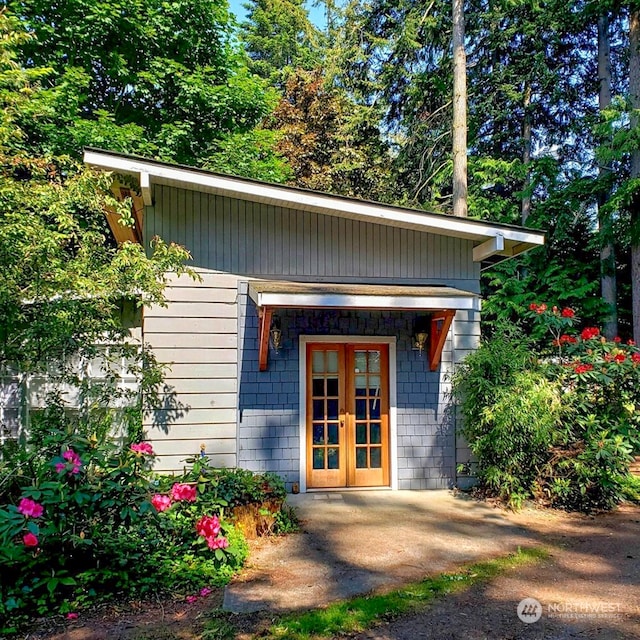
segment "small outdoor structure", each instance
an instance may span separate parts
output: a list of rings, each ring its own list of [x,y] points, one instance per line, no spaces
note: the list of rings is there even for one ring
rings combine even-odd
[[[92,149],[85,151],[85,163],[113,174],[115,191],[133,197],[136,226],[124,229],[113,212],[108,216],[115,238],[148,244],[153,235],[186,246],[202,279],[172,278],[166,292],[170,305],[144,311],[143,336],[161,362],[168,363],[166,404],[147,418],[146,431],[159,457],[159,470],[182,470],[185,458],[204,452],[214,464],[277,472],[302,491],[319,488],[377,487],[412,489],[445,488],[457,483],[456,464],[468,461],[468,449],[456,435],[456,420],[449,396],[451,369],[476,347],[479,339],[479,281],[481,264],[514,256],[543,243],[543,234],[534,230],[448,216],[324,194]],[[124,191],[120,184],[136,185]]]

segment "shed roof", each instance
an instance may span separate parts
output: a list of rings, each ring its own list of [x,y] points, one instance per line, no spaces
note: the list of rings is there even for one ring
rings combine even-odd
[[[153,185],[163,185],[209,193],[302,211],[306,211],[453,237],[471,239],[474,243],[473,261],[481,262],[491,258],[514,256],[544,243],[544,233],[538,230],[408,208],[334,195],[212,172],[206,170],[147,159],[132,155],[87,148],[84,154],[84,163],[99,169],[133,177],[138,180],[144,204],[148,206],[153,204]]]

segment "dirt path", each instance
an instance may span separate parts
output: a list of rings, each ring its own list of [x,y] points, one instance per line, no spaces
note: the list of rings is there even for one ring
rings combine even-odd
[[[420,614],[404,617],[353,638],[371,640],[463,639],[467,640],[592,639],[640,639],[640,508],[625,506],[615,513],[593,518],[559,517],[553,531],[539,533],[549,542],[558,545],[547,560],[502,576],[486,585],[475,587],[464,593],[443,599]],[[534,597],[541,603],[541,618],[536,622],[524,623],[517,617],[517,605],[523,598]],[[517,518],[527,520],[525,512]]]
[[[592,517],[533,510],[512,514],[477,503],[471,511],[489,523],[488,533],[504,532],[504,539],[494,539],[488,547],[480,538],[481,527],[474,527],[462,516],[452,514],[451,525],[459,532],[458,547],[441,531],[441,538],[424,535],[429,548],[445,549],[444,541],[451,541],[452,552],[444,566],[437,563],[429,568],[425,558],[399,562],[397,566],[405,566],[407,579],[454,568],[466,560],[469,553],[477,559],[476,551],[481,550],[491,557],[508,553],[518,541],[551,547],[553,553],[547,560],[506,574],[489,583],[439,601],[418,615],[406,616],[354,637],[360,640],[411,640],[423,638],[466,640],[497,639],[640,638],[640,507],[625,506],[613,513]],[[53,627],[50,623],[22,638],[33,640],[193,640],[201,638],[205,623],[222,604],[222,592],[217,592],[192,604],[181,602],[143,603],[121,609],[110,607],[81,615],[77,621]],[[283,568],[293,569],[301,560],[292,556],[292,551],[304,546],[307,533],[274,540],[260,541],[253,547],[252,562],[243,579],[252,577],[264,580],[266,589],[289,584],[297,590],[300,580],[311,586],[300,594],[300,601],[306,602],[314,592],[312,579]],[[238,640],[250,640],[269,624],[273,612],[233,615],[230,621],[238,628]],[[536,623],[522,623],[516,613],[517,604],[526,597],[536,598],[541,604],[542,617]],[[396,541],[377,553],[382,567],[398,552],[396,546],[415,546],[416,538]],[[368,522],[356,513],[355,522],[371,532]],[[327,578],[341,579],[334,568],[327,568]],[[401,581],[402,574],[392,576],[394,585]],[[288,608],[296,609],[299,602],[290,602]],[[369,579],[365,574],[358,574],[364,581]],[[352,557],[350,562],[363,569]],[[328,545],[332,541],[327,529]],[[335,583],[325,587],[335,589]]]

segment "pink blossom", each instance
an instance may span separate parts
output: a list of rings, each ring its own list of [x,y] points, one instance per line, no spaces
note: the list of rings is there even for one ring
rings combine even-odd
[[[211,594],[213,590],[211,588],[205,587],[200,590],[199,595],[202,597],[206,597]]]
[[[618,343],[622,342],[621,341],[621,338],[618,336],[617,336],[613,338],[613,342]]]
[[[43,513],[43,506],[36,502],[28,498],[21,498],[18,508],[18,511],[27,517],[39,518]]]
[[[80,456],[75,452],[71,449],[67,449],[61,456],[72,466],[69,471],[69,473],[75,475],[79,473],[82,463]],[[56,471],[60,472],[63,468],[59,466],[63,463],[57,463],[56,466]],[[65,464],[65,468],[67,468]]]
[[[171,492],[171,498],[176,501],[182,501],[195,502],[197,494],[196,487],[188,484],[179,483],[175,483],[172,487]]]
[[[150,455],[154,455],[153,449],[151,444],[147,442],[141,442],[139,443],[130,445],[130,449],[137,454],[141,455],[142,454]]]
[[[154,507],[158,512],[162,512],[166,510],[171,506],[172,502],[170,497],[166,495],[160,494],[156,494],[151,497],[151,502]]]
[[[614,359],[617,363],[621,363],[625,361],[626,359],[626,357],[624,353],[619,353],[615,355]]]
[[[214,538],[216,539],[207,538],[207,544],[209,548],[213,550],[218,549],[223,549],[229,546],[228,540],[224,537]]]
[[[74,464],[80,464],[81,462],[79,455],[71,449],[68,449],[63,453],[62,457],[69,462],[73,463]]]
[[[39,542],[37,536],[30,532],[26,533],[23,537],[23,542],[26,547],[37,547]]]
[[[567,318],[572,318],[576,315],[575,314],[574,310],[568,307],[567,307],[562,310],[561,316]]]
[[[78,613],[72,612],[71,612],[66,615],[66,619],[70,620],[74,620],[78,619]]]
[[[207,539],[210,538],[214,538],[220,533],[220,523],[217,516],[213,516],[203,515],[196,524],[196,531],[198,535]]]
[[[55,464],[55,469],[57,473],[61,473],[65,471],[66,469],[66,464],[61,462]]]
[[[635,341],[633,339],[629,339],[627,342],[628,345],[631,346],[635,346]]]
[[[191,595],[186,597],[186,602],[189,604],[191,604],[197,601],[198,599],[198,597],[194,595]]]
[[[632,361],[635,363],[640,363],[640,353],[633,353],[631,357]]]

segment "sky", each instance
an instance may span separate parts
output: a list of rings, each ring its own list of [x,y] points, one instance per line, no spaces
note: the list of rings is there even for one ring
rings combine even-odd
[[[324,10],[324,6],[313,6],[312,0],[307,0],[306,4],[311,22],[321,29],[324,29],[326,23]],[[248,0],[229,0],[229,4],[232,12],[233,12],[240,23],[246,18],[246,11],[243,5]]]

